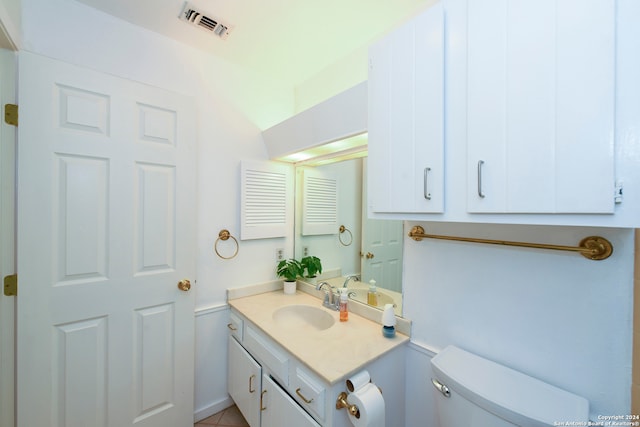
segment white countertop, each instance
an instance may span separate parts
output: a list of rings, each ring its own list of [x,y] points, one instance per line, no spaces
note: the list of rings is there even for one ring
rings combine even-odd
[[[280,290],[228,300],[231,306],[328,383],[333,384],[356,372],[365,365],[404,343],[408,342],[409,338],[405,334],[397,333],[395,337],[390,339],[382,336],[382,325],[350,312],[348,322],[339,322],[339,312],[323,307],[321,300],[299,290],[293,295],[286,295]],[[334,325],[324,330],[313,330],[296,326],[282,327],[273,320],[273,311],[288,305],[306,305],[321,308],[336,318]]]

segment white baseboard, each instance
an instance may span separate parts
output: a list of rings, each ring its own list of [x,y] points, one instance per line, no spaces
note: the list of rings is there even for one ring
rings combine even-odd
[[[229,395],[226,398],[210,404],[208,406],[199,409],[194,412],[194,423],[198,422],[211,416],[235,404]]]

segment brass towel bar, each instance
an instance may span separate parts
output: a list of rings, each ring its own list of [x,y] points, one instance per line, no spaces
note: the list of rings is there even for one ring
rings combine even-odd
[[[522,242],[471,238],[451,236],[425,234],[424,228],[420,226],[414,226],[407,235],[416,241],[420,241],[424,238],[480,243],[522,247],[544,249],[578,252],[586,258],[593,260],[603,260],[609,257],[613,251],[613,246],[607,239],[597,236],[590,236],[582,239],[578,246],[568,246],[544,244]]]

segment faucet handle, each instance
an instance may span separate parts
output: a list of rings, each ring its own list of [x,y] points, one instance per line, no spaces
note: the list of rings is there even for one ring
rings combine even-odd
[[[331,291],[325,291],[323,303],[325,306],[329,304],[330,302],[330,297],[329,292]]]

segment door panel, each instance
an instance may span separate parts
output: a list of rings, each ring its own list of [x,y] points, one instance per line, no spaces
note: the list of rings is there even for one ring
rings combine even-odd
[[[137,190],[135,197],[135,225],[134,236],[135,240],[136,274],[149,274],[169,271],[175,267],[175,251],[176,247],[175,236],[175,173],[173,165],[144,164],[136,163],[136,174],[137,182],[135,186]]]
[[[152,307],[136,310],[135,332],[137,345],[134,364],[135,369],[134,378],[134,388],[136,407],[136,421],[157,412],[167,409],[172,403],[172,381],[174,374],[174,365],[173,361],[176,357],[172,344],[174,332],[174,326],[172,318],[174,314],[173,304],[166,304],[156,307]]]
[[[178,291],[177,282],[184,278],[195,279],[195,220],[192,209],[178,209],[195,203],[194,133],[195,111],[191,98],[24,52],[20,56],[21,122],[19,132],[18,272],[21,280],[18,301],[18,426],[165,426],[190,425],[193,421],[193,325],[194,293]]]
[[[54,327],[53,362],[55,375],[53,379],[54,392],[53,397],[53,413],[54,425],[67,426],[107,426],[106,398],[108,393],[107,386],[108,379],[107,374],[107,333],[108,319],[104,316],[99,318],[76,321]]]
[[[53,200],[54,232],[54,247],[58,249],[53,252],[54,264],[57,269],[55,286],[91,281],[107,280],[108,248],[107,226],[108,222],[108,181],[109,165],[107,160],[75,155],[71,156],[56,154],[54,170],[54,193],[58,196]],[[79,182],[83,182],[82,187],[75,184]]]

